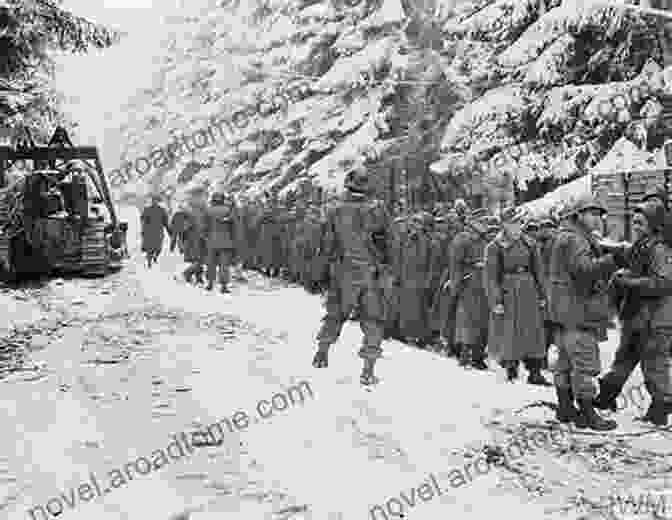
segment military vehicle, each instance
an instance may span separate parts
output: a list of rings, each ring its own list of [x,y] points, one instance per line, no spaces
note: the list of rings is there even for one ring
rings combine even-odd
[[[56,272],[75,272],[90,275],[103,275],[121,268],[128,255],[126,236],[128,227],[126,222],[119,222],[97,148],[92,146],[73,146],[64,128],[58,126],[47,146],[36,146],[29,133],[15,146],[0,146],[0,272],[4,279],[15,279],[21,275],[50,274]],[[10,168],[19,166],[22,171],[16,180],[10,181]]]

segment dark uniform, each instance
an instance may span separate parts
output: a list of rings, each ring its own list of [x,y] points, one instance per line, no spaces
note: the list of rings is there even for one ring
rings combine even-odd
[[[195,275],[195,283],[203,283],[203,275],[206,258],[206,245],[204,233],[205,218],[208,206],[198,201],[189,205],[186,210],[189,217],[184,232],[185,241],[184,242],[184,261],[190,264],[185,270],[183,274],[184,278],[187,282],[191,282]]]
[[[212,290],[218,273],[220,288],[223,293],[229,292],[230,270],[236,256],[237,242],[237,234],[239,230],[235,206],[232,199],[221,193],[215,193],[212,197],[211,204],[205,215],[203,233],[206,241],[207,257],[207,276],[208,282],[207,289]]]
[[[156,262],[163,246],[164,236],[164,229],[170,236],[171,230],[169,224],[169,216],[165,209],[159,204],[160,198],[156,196],[152,196],[152,204],[144,209],[141,216],[142,228],[142,251],[146,253],[147,263],[147,267],[151,267]]]
[[[629,255],[629,271],[626,276],[616,278],[615,284],[620,290],[619,316],[623,325],[619,345],[610,369],[600,380],[600,392],[595,401],[596,408],[617,410],[616,399],[631,374],[641,361],[645,377],[645,384],[652,398],[651,405],[642,419],[665,426],[670,408],[670,333],[670,323],[669,306],[666,314],[666,304],[672,294],[670,279],[672,272],[672,256],[670,247],[666,245],[662,237],[665,215],[664,209],[647,203],[636,211],[647,219],[650,232],[638,238]]]
[[[454,338],[455,344],[460,353],[461,366],[471,366],[481,369],[488,369],[485,360],[485,348],[488,338],[488,304],[483,280],[484,252],[486,244],[485,227],[481,224],[474,221],[467,225],[466,229],[456,236],[451,246],[450,263],[450,274],[452,297],[455,302],[455,321]]]
[[[508,381],[517,380],[519,362],[523,360],[529,372],[528,384],[551,385],[540,375],[546,353],[544,338],[543,313],[546,298],[541,275],[542,268],[536,241],[524,233],[517,240],[504,230],[487,246],[485,253],[485,284],[491,310],[490,333],[488,344],[489,353],[499,361],[502,366],[506,367]],[[511,208],[503,217],[515,219],[517,213],[515,208]]]
[[[347,174],[345,185],[346,191],[345,198],[328,211],[325,236],[322,249],[332,261],[335,276],[326,298],[326,312],[317,338],[319,345],[312,364],[317,368],[327,366],[328,349],[339,338],[343,325],[354,309],[358,308],[360,326],[364,334],[363,345],[358,354],[365,360],[360,383],[367,385],[375,384],[374,365],[382,353],[381,345],[383,338],[385,322],[385,303],[383,289],[383,279],[387,270],[387,232],[390,221],[384,206],[381,202],[368,200],[368,175],[361,166]]]

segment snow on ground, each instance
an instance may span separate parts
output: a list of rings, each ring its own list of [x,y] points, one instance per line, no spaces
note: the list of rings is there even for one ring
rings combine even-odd
[[[82,326],[68,328],[47,347],[32,354],[47,369],[37,381],[6,380],[0,410],[3,423],[12,426],[1,431],[0,470],[9,474],[0,487],[12,509],[8,518],[25,518],[27,509],[87,480],[90,470],[99,475],[169,444],[171,434],[210,424],[244,410],[253,416],[256,403],[305,380],[314,396],[226,438],[222,447],[199,449],[193,456],[136,479],[105,497],[67,510],[59,519],[166,519],[178,511],[193,509],[192,520],[230,518],[347,520],[370,517],[369,508],[417,488],[433,473],[445,493],[428,501],[405,510],[412,519],[434,519],[445,515],[477,519],[496,513],[522,518],[551,518],[543,509],[575,495],[579,487],[594,488],[593,495],[602,497],[612,475],[593,475],[575,460],[543,450],[529,454],[529,466],[555,485],[562,480],[561,492],[531,500],[527,485],[512,484],[506,472],[495,470],[458,489],[449,489],[448,471],[465,465],[464,450],[486,444],[504,446],[510,441],[505,427],[526,422],[541,425],[553,416],[548,408],[535,408],[514,417],[510,412],[536,400],[555,401],[552,389],[505,383],[500,369],[484,373],[463,371],[452,361],[391,341],[384,344],[385,356],[378,364],[382,383],[371,392],[358,385],[361,362],[356,354],[362,335],[354,322],[347,325],[331,356],[329,369],[312,369],[314,337],[322,315],[319,297],[249,272],[249,282],[235,284],[231,296],[207,292],[172,279],[182,266],[178,256],[165,253],[156,269],[145,271],[137,250],[137,209],[127,209],[122,214],[129,222],[134,261],[125,271],[104,281],[50,282],[46,302],[7,302],[13,319],[29,320],[37,312],[76,315]],[[625,432],[638,410],[627,410],[616,417]],[[603,364],[609,364],[617,336],[612,331]],[[121,349],[130,356],[129,362],[111,363]],[[91,361],[102,357],[108,363],[91,366]],[[649,446],[655,440],[647,436],[641,443]]]

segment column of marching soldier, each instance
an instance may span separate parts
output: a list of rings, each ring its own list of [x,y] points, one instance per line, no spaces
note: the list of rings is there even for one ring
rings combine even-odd
[[[603,240],[605,210],[595,199],[583,198],[567,203],[546,220],[534,220],[518,207],[507,207],[497,216],[480,209],[471,211],[463,200],[392,218],[381,203],[371,199],[364,171],[355,169],[346,177],[345,196],[327,206],[279,200],[267,194],[262,200],[238,202],[221,190],[208,197],[195,197],[169,217],[156,198],[143,212],[143,246],[150,268],[161,249],[161,240],[151,238],[167,229],[171,238],[171,251],[178,247],[188,265],[182,276],[188,283],[205,284],[210,291],[218,280],[222,292],[227,292],[232,265],[299,284],[312,293],[326,293],[326,309],[313,366],[327,367],[329,346],[335,343],[345,320],[359,320],[365,338],[359,355],[364,361],[361,384],[375,384],[374,368],[384,338],[393,338],[458,359],[460,365],[468,369],[488,370],[487,358],[496,360],[511,383],[518,380],[521,361],[528,372],[527,383],[555,387],[558,403],[557,420],[599,430],[612,430],[617,424],[599,414],[596,409],[616,409],[615,399],[639,361],[653,402],[642,420],[665,426],[672,408],[672,253],[667,237],[672,229],[665,192],[651,191],[633,214],[634,244]],[[620,323],[620,343],[611,369],[599,382],[599,396],[593,380],[601,371],[599,346],[617,316]],[[541,373],[548,368],[548,349],[553,344],[559,350],[552,384]]]

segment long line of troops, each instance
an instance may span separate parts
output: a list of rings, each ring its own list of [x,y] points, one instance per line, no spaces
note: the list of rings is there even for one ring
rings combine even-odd
[[[387,306],[385,336],[458,358],[462,367],[486,370],[488,356],[497,360],[506,371],[508,381],[518,380],[521,361],[528,370],[528,384],[551,386],[541,373],[548,368],[548,348],[557,340],[556,329],[547,309],[551,256],[554,239],[564,227],[572,225],[573,212],[567,210],[554,219],[534,220],[523,216],[522,235],[512,242],[500,219],[481,209],[471,211],[463,200],[451,204],[439,204],[431,211],[421,211],[396,217],[389,233],[390,278],[383,288]],[[174,213],[171,222],[164,225],[171,235],[171,249],[178,247],[189,265],[183,274],[186,282],[204,283],[203,277],[207,268],[208,289],[212,289],[217,276],[224,291],[228,283],[230,266],[235,265],[300,284],[309,292],[318,293],[328,288],[330,281],[328,260],[320,255],[324,221],[323,207],[299,203],[287,205],[269,197],[237,207],[224,195],[213,200],[210,205],[228,204],[234,223],[227,237],[214,248],[220,249],[225,242],[231,254],[221,255],[209,247],[207,226],[199,225],[199,221],[208,221],[208,200],[202,198]],[[627,378],[641,359],[624,352],[626,366],[615,376],[610,372],[595,402],[599,409],[615,408],[615,400]],[[663,384],[664,401],[670,401],[670,385]],[[615,428],[615,423],[601,422],[602,429]],[[670,371],[663,366],[647,370]],[[620,342],[634,341],[630,336]],[[595,364],[586,358],[586,366]],[[667,381],[669,374],[658,379]]]

